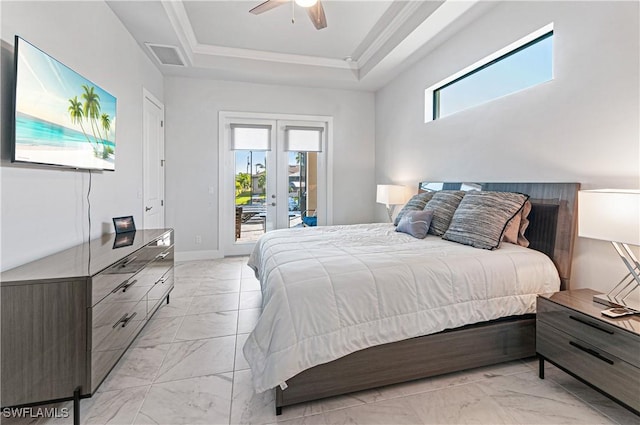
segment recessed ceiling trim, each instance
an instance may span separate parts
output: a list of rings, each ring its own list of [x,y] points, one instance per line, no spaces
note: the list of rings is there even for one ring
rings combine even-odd
[[[227,57],[286,63],[300,65],[306,65],[335,68],[344,69],[352,69],[353,66],[342,59],[327,58],[321,57],[282,53],[230,47],[201,44],[197,44],[193,50],[194,54],[198,54]]]
[[[471,9],[480,5],[489,3],[481,0],[461,1],[457,1],[447,0],[437,9],[378,63],[372,68],[368,70],[360,70],[360,80],[377,81],[376,86],[381,86],[393,78],[396,73],[392,71],[401,69],[401,64],[421,47],[431,40],[448,26],[461,17]]]
[[[182,1],[162,1],[162,4],[166,11],[173,28],[189,58],[190,65],[194,64],[194,55],[199,54],[226,57],[248,59],[273,62],[326,67],[344,69],[353,69],[357,66],[353,63],[347,63],[341,59],[272,52],[205,44],[202,44],[198,42],[184,5]]]
[[[357,59],[358,68],[367,63],[382,47],[411,17],[423,4],[419,1],[411,1],[403,3],[405,4],[392,19],[391,21],[371,43]]]

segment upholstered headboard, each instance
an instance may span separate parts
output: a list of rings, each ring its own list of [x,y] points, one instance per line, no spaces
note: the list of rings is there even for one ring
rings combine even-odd
[[[544,253],[552,259],[558,270],[561,280],[561,289],[569,289],[570,283],[572,257],[577,225],[577,194],[580,187],[580,183],[466,183],[444,182],[420,182],[418,191],[457,190],[479,190],[522,193],[530,196],[532,208],[528,218],[530,222],[525,234],[530,243],[529,247]]]

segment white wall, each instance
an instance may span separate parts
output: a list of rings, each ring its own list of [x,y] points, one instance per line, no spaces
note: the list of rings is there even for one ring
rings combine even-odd
[[[218,144],[218,111],[230,111],[334,116],[334,162],[333,213],[335,225],[372,221],[374,215],[371,207],[375,201],[374,158],[374,94],[365,92],[346,91],[182,78],[165,78],[166,147],[166,225],[176,228],[176,251],[197,257],[197,252],[218,251],[218,169],[219,165]],[[195,244],[195,235],[202,235],[202,244]],[[208,193],[209,187],[214,187],[214,193]]]
[[[478,181],[540,181],[581,182],[584,188],[618,187],[625,188],[640,187],[639,76],[639,7],[637,2],[504,2],[458,33],[376,93],[376,181],[415,185],[421,180]],[[424,89],[550,22],[554,22],[555,77],[553,81],[429,123],[424,124]],[[589,287],[607,291],[626,271],[608,243],[577,239],[571,287]],[[383,209],[377,209],[378,219],[384,217]]]
[[[2,46],[1,87],[2,112],[0,112],[2,156],[0,172],[1,182],[1,243],[0,266],[4,270],[82,242],[88,235],[86,194],[88,186],[88,173],[48,168],[29,167],[10,164],[9,157],[11,118],[11,98],[13,79],[13,52],[14,34],[19,35],[117,97],[116,172],[94,172],[91,199],[92,238],[112,230],[111,217],[133,214],[138,225],[142,225],[142,200],[137,195],[142,192],[142,112],[143,86],[162,100],[163,94],[163,82],[161,73],[155,68],[107,5],[102,2],[15,2],[1,1],[0,5]]]

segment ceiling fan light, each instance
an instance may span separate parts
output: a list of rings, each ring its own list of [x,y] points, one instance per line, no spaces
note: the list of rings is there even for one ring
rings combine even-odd
[[[295,0],[295,3],[302,7],[308,8],[316,4],[318,0]]]

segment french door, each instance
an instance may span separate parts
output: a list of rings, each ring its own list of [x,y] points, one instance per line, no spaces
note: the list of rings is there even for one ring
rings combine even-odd
[[[224,255],[240,255],[250,253],[255,243],[264,233],[278,229],[318,225],[331,223],[327,213],[328,187],[327,180],[329,120],[322,117],[305,117],[259,114],[220,113],[222,167],[221,184],[220,245]]]

